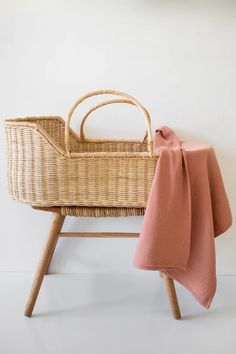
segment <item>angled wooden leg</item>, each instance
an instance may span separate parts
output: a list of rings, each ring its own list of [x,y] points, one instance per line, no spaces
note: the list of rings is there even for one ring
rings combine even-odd
[[[43,248],[42,253],[36,272],[31,289],[28,300],[25,310],[24,316],[31,317],[38,294],[45,274],[47,270],[54,250],[58,239],[58,234],[60,233],[65,217],[59,213],[53,213],[53,218],[52,222],[47,239],[46,240]]]
[[[45,275],[48,274],[49,269],[51,262],[53,256],[58,242],[59,237],[58,236],[55,240],[55,244],[54,245],[50,256],[48,260],[48,263],[46,268]],[[59,234],[62,228],[65,218],[66,217],[61,215],[63,219],[62,222],[60,229],[58,227],[58,234]]]
[[[176,319],[180,319],[181,317],[181,315],[177,297],[174,283],[173,279],[172,279],[163,273],[162,273],[166,286],[167,291],[169,300],[174,318]]]
[[[55,249],[57,245],[59,237],[58,237],[55,242],[55,244],[53,248],[50,256],[48,262],[45,273],[46,276],[49,272],[49,269],[53,255],[54,255]]]

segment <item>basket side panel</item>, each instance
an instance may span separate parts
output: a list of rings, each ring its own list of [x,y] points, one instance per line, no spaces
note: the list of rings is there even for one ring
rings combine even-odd
[[[61,194],[61,203],[58,205],[67,205],[90,206],[123,207],[145,207],[154,175],[156,167],[157,158],[113,158],[106,157],[102,158],[84,158],[67,160],[63,159],[60,160],[61,168],[67,173],[61,179],[61,191],[66,191],[67,196]]]
[[[28,126],[6,125],[7,145],[7,165],[8,187],[8,191],[11,197],[16,200],[32,204],[35,202],[40,204],[46,202],[50,197],[51,192],[50,189],[50,179],[46,178],[52,173],[54,183],[56,180],[56,175],[55,164],[56,160],[59,156],[48,142],[35,128],[27,127]],[[54,185],[52,189],[56,189],[56,185]],[[53,191],[53,197],[55,194]]]
[[[65,122],[62,118],[58,117],[53,117],[49,119],[46,116],[45,119],[41,119],[37,121],[37,124],[41,126],[54,141],[65,151]],[[70,145],[73,151],[79,151],[78,148],[78,140],[79,138],[74,135],[70,132]]]
[[[119,207],[145,207],[156,168],[157,157],[149,158],[139,157],[141,158],[95,157],[83,157],[71,159],[61,155],[53,148],[40,132],[31,127],[12,126],[6,126],[7,140],[8,182],[8,189],[9,193],[13,199],[37,206],[96,206]]]

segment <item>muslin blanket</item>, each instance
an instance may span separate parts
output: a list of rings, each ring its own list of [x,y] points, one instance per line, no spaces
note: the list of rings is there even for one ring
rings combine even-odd
[[[169,127],[164,126],[157,130],[154,140],[154,150],[160,153],[146,208],[140,235],[137,241],[133,262],[135,267],[148,270],[159,270],[186,287],[203,307],[209,308],[216,291],[216,267],[214,238],[226,231],[232,225],[232,217],[220,170],[213,147],[209,145],[180,141],[175,134]]]

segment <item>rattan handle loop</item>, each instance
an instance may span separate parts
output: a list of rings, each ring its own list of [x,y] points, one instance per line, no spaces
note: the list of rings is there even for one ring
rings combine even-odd
[[[87,140],[86,139],[84,133],[84,126],[85,122],[90,114],[99,108],[110,104],[119,103],[125,103],[137,106],[134,102],[129,99],[111,99],[113,100],[108,100],[100,103],[91,108],[84,116],[82,119],[80,126],[80,139],[83,141]],[[141,142],[142,144],[147,138],[147,130]]]
[[[69,156],[70,158],[70,150],[69,135],[70,123],[72,115],[77,106],[83,102],[85,100],[90,97],[98,95],[108,94],[113,95],[120,96],[131,101],[135,105],[144,113],[146,124],[148,136],[148,150],[151,157],[153,154],[152,134],[151,131],[151,122],[150,117],[148,112],[135,98],[131,96],[126,93],[114,90],[97,90],[99,91],[95,91],[88,93],[77,100],[70,110],[68,114],[66,123],[65,128],[65,146],[68,158]]]

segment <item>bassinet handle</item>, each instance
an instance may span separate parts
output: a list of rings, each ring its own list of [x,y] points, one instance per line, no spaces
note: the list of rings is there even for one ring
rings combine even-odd
[[[132,100],[128,99],[121,98],[123,99],[117,99],[107,100],[100,103],[94,106],[88,111],[87,112],[82,119],[80,126],[80,138],[82,141],[86,141],[86,139],[84,133],[84,126],[85,122],[90,114],[99,108],[110,104],[119,103],[125,103],[130,104],[136,106]],[[147,138],[147,129],[144,137],[141,142],[142,144]]]
[[[93,96],[105,94],[120,96],[130,101],[142,111],[144,115],[146,123],[148,140],[148,150],[151,157],[153,154],[153,146],[151,128],[151,122],[150,117],[148,112],[135,98],[131,96],[126,93],[114,90],[96,90],[98,91],[93,91],[89,93],[88,93],[77,100],[70,110],[68,114],[66,123],[65,128],[65,146],[68,158],[69,156],[70,158],[70,148],[69,135],[70,123],[72,115],[77,106],[83,102],[85,100]]]

